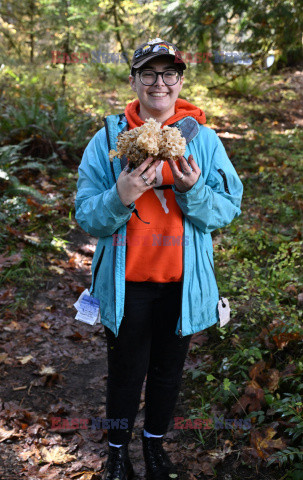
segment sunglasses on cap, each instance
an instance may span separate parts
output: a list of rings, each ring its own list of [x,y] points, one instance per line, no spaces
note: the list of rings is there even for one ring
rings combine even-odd
[[[139,58],[149,53],[154,53],[162,51],[168,54],[175,55],[175,51],[173,47],[172,46],[168,46],[162,43],[163,44],[151,45],[147,45],[143,47],[138,48],[134,53],[134,58],[138,59]]]

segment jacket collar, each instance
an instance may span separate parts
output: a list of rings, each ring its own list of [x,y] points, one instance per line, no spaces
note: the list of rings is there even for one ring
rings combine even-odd
[[[173,124],[169,125],[169,127],[176,127],[180,130],[182,135],[186,140],[187,144],[193,140],[197,135],[199,131],[199,123],[194,118],[189,116],[190,117],[185,117],[182,119],[178,121]],[[125,125],[123,126],[121,131],[126,131],[128,128],[127,120],[125,114],[123,113],[118,116],[120,117],[118,123],[125,123]]]

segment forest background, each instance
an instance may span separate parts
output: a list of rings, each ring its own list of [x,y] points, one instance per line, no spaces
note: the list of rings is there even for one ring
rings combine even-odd
[[[217,324],[193,337],[184,373],[184,385],[176,411],[180,424],[173,424],[165,442],[173,457],[189,470],[191,479],[216,478],[225,480],[250,479],[286,479],[299,480],[303,478],[302,339],[302,316],[303,294],[300,261],[302,249],[302,204],[301,185],[303,54],[302,45],[303,3],[292,0],[230,0],[214,2],[207,0],[146,1],[118,0],[99,2],[95,0],[26,0],[22,2],[1,0],[0,5],[0,362],[0,480],[29,478],[98,479],[106,460],[106,429],[96,431],[84,422],[71,425],[69,418],[105,417],[106,348],[102,326],[89,326],[76,321],[73,304],[83,289],[90,285],[90,266],[96,240],[80,230],[74,219],[74,203],[78,168],[84,149],[92,137],[103,125],[102,117],[114,113],[122,113],[127,103],[135,99],[128,82],[130,59],[137,45],[157,36],[177,44],[188,66],[181,96],[205,111],[208,126],[217,132],[244,185],[242,215],[229,226],[213,233],[216,273],[221,294],[229,299],[232,311],[231,322],[221,329]],[[131,452],[139,461],[138,478],[144,478],[139,438],[144,409],[143,395]]]

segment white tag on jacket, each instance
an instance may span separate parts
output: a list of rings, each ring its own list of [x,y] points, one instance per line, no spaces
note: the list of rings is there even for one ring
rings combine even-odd
[[[218,307],[220,323],[220,327],[222,327],[227,324],[230,320],[230,311],[229,302],[227,298],[221,297],[218,303]]]
[[[78,311],[75,318],[76,319],[88,324],[93,325],[97,323],[101,323],[100,308],[99,300],[91,296],[87,289],[83,291],[74,306]]]

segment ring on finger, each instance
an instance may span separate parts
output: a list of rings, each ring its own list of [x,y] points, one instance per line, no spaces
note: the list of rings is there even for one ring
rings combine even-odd
[[[141,176],[147,186],[150,186],[152,184],[147,183],[148,178],[144,176],[144,174],[141,175]]]

